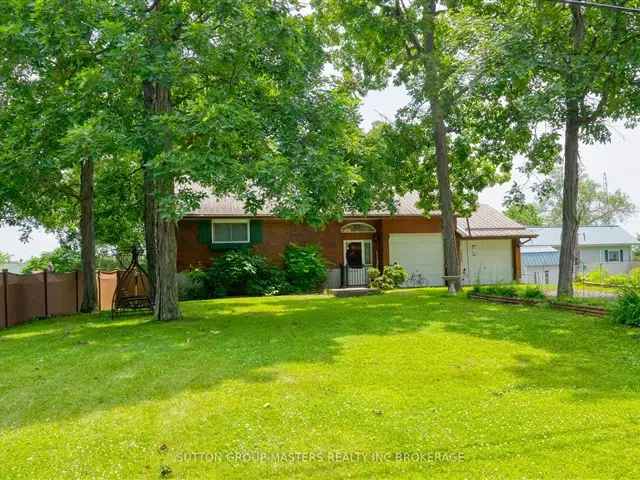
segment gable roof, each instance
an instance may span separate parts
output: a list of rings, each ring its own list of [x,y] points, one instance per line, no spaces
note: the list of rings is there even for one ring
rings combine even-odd
[[[189,213],[186,217],[231,217],[238,218],[261,217],[275,217],[272,206],[267,206],[259,210],[255,215],[245,210],[244,202],[234,196],[229,195],[219,197],[211,196],[205,197],[201,202],[199,208]],[[393,216],[424,216],[423,211],[415,205],[420,198],[416,192],[413,192],[397,198],[396,202],[397,210]],[[391,216],[388,210],[371,210],[366,216],[370,217]],[[362,218],[363,214],[350,214],[345,217],[355,217]],[[435,217],[440,214],[437,210],[429,213]]]
[[[638,244],[638,241],[629,233],[619,226],[585,226],[578,229],[578,246],[623,245],[629,245]],[[527,246],[560,246],[562,227],[529,227],[529,230],[538,234],[538,237],[527,244]]]
[[[487,205],[481,204],[477,210],[468,218],[457,218],[457,231],[464,238],[474,238],[478,237],[489,238],[503,237],[510,238],[532,237],[536,235],[520,224],[508,218],[497,210]],[[215,218],[225,217],[230,218],[276,217],[272,209],[269,205],[258,211],[255,215],[245,210],[244,202],[233,196],[228,195],[220,197],[208,196],[201,201],[199,208],[189,213],[186,217]],[[346,215],[347,218],[380,217],[401,216],[408,217],[425,217],[424,212],[416,205],[419,199],[419,194],[414,191],[396,199],[397,210],[393,215],[387,210],[371,210],[367,215],[355,214]],[[440,211],[432,211],[430,216],[440,216]]]

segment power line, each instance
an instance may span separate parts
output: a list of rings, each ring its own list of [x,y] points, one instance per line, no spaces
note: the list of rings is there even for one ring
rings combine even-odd
[[[606,9],[627,13],[640,14],[640,8],[625,7],[619,5],[607,4],[594,2],[581,0],[548,0],[550,1],[570,5],[574,5]]]

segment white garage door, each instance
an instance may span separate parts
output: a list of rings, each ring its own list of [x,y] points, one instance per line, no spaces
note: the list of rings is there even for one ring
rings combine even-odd
[[[390,264],[398,263],[407,270],[409,276],[406,286],[434,285],[443,285],[444,263],[443,247],[441,234],[390,234],[389,241],[389,248]]]
[[[461,242],[461,250],[465,272],[464,280],[466,284],[484,284],[507,283],[511,282],[513,278],[512,245],[510,239],[492,239],[490,240],[466,240]]]

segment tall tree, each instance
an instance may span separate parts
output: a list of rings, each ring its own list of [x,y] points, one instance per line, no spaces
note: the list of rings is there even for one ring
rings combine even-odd
[[[344,83],[325,74],[327,56],[322,39],[311,17],[300,13],[297,1],[247,0],[209,0],[189,2],[132,0],[118,3],[99,1],[92,3],[93,9],[83,9],[83,2],[73,1],[58,5],[49,15],[64,41],[63,30],[80,25],[89,26],[78,36],[89,43],[74,50],[87,52],[89,66],[81,69],[81,75],[53,98],[47,100],[52,117],[38,116],[41,126],[57,119],[53,114],[65,115],[69,97],[78,114],[60,119],[59,128],[23,129],[57,139],[70,130],[105,132],[113,139],[102,143],[100,135],[92,135],[82,151],[82,142],[75,141],[26,149],[22,158],[29,158],[38,176],[53,171],[52,190],[60,191],[66,177],[58,166],[58,149],[75,150],[75,172],[90,152],[98,173],[114,162],[136,159],[143,168],[146,243],[155,281],[156,317],[162,320],[177,319],[175,228],[177,220],[203,196],[205,189],[217,194],[236,193],[254,211],[267,202],[283,217],[320,226],[352,209],[365,210],[375,207],[378,195],[364,180],[362,148],[365,142],[358,127],[358,102]],[[26,3],[7,7],[18,10],[9,15],[31,23],[40,4]],[[34,47],[21,57],[39,67],[49,59]],[[21,26],[3,31],[3,43],[26,39]],[[95,194],[110,190],[117,183],[97,179]],[[51,168],[36,163],[38,151],[45,152]],[[29,78],[22,78],[19,86],[27,93],[34,91]],[[37,27],[45,31],[44,19],[37,15]],[[96,208],[96,233],[101,232]],[[17,197],[17,184],[8,198]],[[6,68],[8,76],[17,69]]]
[[[512,102],[512,107],[526,110],[530,116],[533,128],[542,127],[553,132],[564,132],[563,155],[564,159],[562,218],[562,238],[558,295],[572,295],[576,245],[579,220],[578,204],[579,190],[579,143],[608,142],[611,136],[606,121],[624,119],[632,125],[637,121],[640,108],[637,79],[640,72],[640,17],[620,12],[591,8],[575,3],[568,6],[552,2],[500,2],[497,6],[495,37],[497,62],[505,66],[496,82],[513,85],[519,93]]]
[[[583,170],[579,168],[578,196],[576,210],[578,225],[612,225],[624,222],[637,212],[637,208],[628,194],[619,189],[610,193],[606,187],[589,177]],[[534,186],[540,201],[540,210],[547,224],[554,225],[560,225],[563,217],[563,201],[564,173],[562,167],[557,167],[548,177]]]
[[[4,27],[0,32],[0,56],[3,60],[0,70],[0,89],[4,103],[0,113],[2,156],[2,221],[30,225],[37,222],[52,230],[74,230],[79,232],[82,249],[84,289],[81,311],[90,312],[96,310],[95,225],[94,208],[95,162],[110,150],[111,134],[104,131],[102,117],[108,116],[111,102],[105,94],[104,85],[97,81],[98,65],[104,46],[92,26],[102,12],[97,4],[92,5],[48,2],[33,4],[16,2],[5,5],[1,12]]]
[[[388,145],[381,150],[392,160],[387,164],[394,166],[385,182],[394,182],[399,190],[416,189],[421,193],[421,205],[426,212],[439,209],[442,222],[446,275],[459,277],[460,267],[456,237],[456,214],[467,214],[473,209],[479,191],[487,185],[508,179],[513,153],[527,149],[531,138],[494,94],[494,87],[483,80],[484,57],[491,33],[484,18],[483,6],[477,2],[448,2],[432,0],[417,0],[409,2],[402,0],[315,0],[314,4],[330,36],[340,47],[337,59],[346,77],[359,83],[362,90],[383,88],[392,78],[395,83],[404,85],[411,97],[411,103],[398,113],[393,126],[378,125],[370,137],[388,139]],[[449,281],[454,292],[459,286],[459,281]]]
[[[530,226],[543,226],[544,222],[542,217],[540,214],[538,206],[532,203],[524,203],[526,204],[515,205],[511,205],[506,208],[504,212],[505,215],[515,221],[523,225]]]

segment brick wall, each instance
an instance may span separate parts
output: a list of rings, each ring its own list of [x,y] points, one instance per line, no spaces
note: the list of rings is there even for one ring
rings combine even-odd
[[[319,244],[330,267],[335,267],[343,262],[343,240],[352,239],[373,239],[375,256],[380,252],[376,234],[342,234],[339,229],[352,220],[341,222],[331,222],[321,230],[315,230],[310,227],[278,219],[267,218],[262,220],[262,242],[253,245],[253,250],[277,264],[282,262],[281,255],[288,244],[293,243],[302,245],[309,244]],[[179,222],[177,240],[178,245],[177,260],[179,272],[197,267],[205,267],[211,265],[212,259],[224,252],[211,251],[208,245],[201,243],[198,237],[198,224],[204,220],[185,219]],[[380,232],[381,220],[367,220],[376,230]]]
[[[262,219],[262,242],[253,245],[253,249],[266,257],[272,262],[278,264],[282,262],[282,254],[287,245],[291,243],[302,244],[319,244],[330,267],[336,267],[343,263],[343,240],[372,239],[373,255],[378,266],[389,264],[389,235],[395,233],[441,233],[441,222],[439,217],[391,217],[372,220],[349,220],[341,222],[332,222],[323,229],[318,231],[307,226],[272,218]],[[204,220],[185,219],[179,222],[178,237],[178,270],[182,271],[211,265],[213,258],[224,252],[213,251],[198,239],[198,224]],[[376,229],[375,233],[344,234],[339,231],[342,226],[353,221],[368,223]],[[519,242],[514,239],[512,244],[514,264],[514,278],[518,278],[520,273],[520,253]]]

